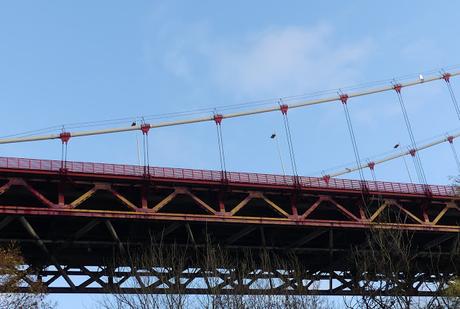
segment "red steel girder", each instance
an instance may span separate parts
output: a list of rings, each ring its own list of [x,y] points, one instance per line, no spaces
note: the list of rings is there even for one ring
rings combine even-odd
[[[368,204],[359,204],[362,195],[353,192],[333,191],[335,192],[306,190],[298,192],[277,187],[256,190],[252,187],[230,186],[223,188],[219,186],[198,185],[194,183],[176,185],[175,183],[154,181],[148,182],[115,179],[117,182],[90,181],[76,177],[68,178],[65,186],[62,179],[44,177],[37,175],[21,177],[3,177],[5,183],[0,188],[0,214],[108,218],[214,222],[249,224],[258,224],[352,228],[368,228],[372,227],[391,228],[426,231],[459,232],[460,212],[456,197],[448,196],[428,199],[423,196],[409,198],[404,194],[396,198],[393,193],[386,195],[368,196]],[[393,208],[408,218],[405,222],[380,222],[379,217],[383,211]],[[38,202],[33,205],[24,193],[7,196],[14,187],[22,187]],[[293,207],[293,194],[296,194],[295,207]],[[98,208],[102,203],[106,209]],[[97,197],[97,202],[90,201]],[[101,191],[103,196],[97,196]],[[256,202],[256,207],[250,206]]]

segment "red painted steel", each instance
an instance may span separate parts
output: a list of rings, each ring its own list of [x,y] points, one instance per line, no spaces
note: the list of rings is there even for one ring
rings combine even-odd
[[[135,165],[112,164],[102,163],[68,161],[66,167],[68,172],[96,175],[119,176],[127,176],[142,177],[144,174],[144,167]],[[219,182],[221,181],[221,171],[176,168],[158,167],[149,167],[149,173],[154,178],[181,180]],[[235,172],[227,172],[228,183],[255,185],[286,186],[294,186],[294,176],[289,176],[270,174]],[[38,171],[59,172],[61,165],[61,161],[57,160],[51,160],[33,159],[9,157],[0,157],[0,169],[20,169],[26,171]],[[348,190],[360,192],[362,189],[361,181],[357,180],[332,178],[326,180],[324,177],[299,177],[299,182],[302,188],[313,188],[335,190]],[[375,193],[411,194],[420,195],[424,195],[426,191],[426,187],[421,184],[375,181],[366,181],[368,190]],[[433,195],[439,197],[452,197],[456,195],[456,190],[453,186],[441,185],[428,185],[429,189]]]
[[[452,75],[449,73],[444,73],[442,76],[442,77],[446,82],[450,82],[450,79]]]
[[[64,143],[68,143],[68,141],[69,141],[71,137],[71,133],[69,132],[63,132],[60,134],[60,138],[63,144]]]
[[[280,105],[280,109],[283,115],[287,115],[288,110],[289,106],[285,104],[281,104],[283,105]]]
[[[141,125],[141,130],[144,135],[148,134],[148,133],[150,129],[150,124],[145,123]]]
[[[347,101],[349,97],[347,94],[341,94],[340,97],[340,99],[343,104],[347,104]]]
[[[175,214],[173,213],[152,213],[148,211],[105,211],[72,209],[46,208],[37,208],[21,206],[1,206],[1,213],[7,215],[57,216],[95,218],[153,220],[173,222],[176,221],[219,223],[271,225],[284,226],[327,228],[339,228],[362,229],[367,229],[372,223],[368,222],[358,221],[322,220],[309,219],[307,220],[298,220],[290,218],[277,218],[218,215]],[[416,231],[455,233],[459,232],[458,226],[447,225],[443,226],[414,224],[390,223],[379,223],[379,228],[386,229],[400,229]]]

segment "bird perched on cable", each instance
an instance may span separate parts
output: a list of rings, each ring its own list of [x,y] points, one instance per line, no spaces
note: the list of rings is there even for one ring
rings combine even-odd
[[[398,143],[394,145],[393,148],[395,149],[399,147],[401,145]]]
[[[132,122],[131,127],[132,127],[136,126],[136,122]]]
[[[274,139],[276,136],[276,134],[274,133],[269,137],[272,139]]]

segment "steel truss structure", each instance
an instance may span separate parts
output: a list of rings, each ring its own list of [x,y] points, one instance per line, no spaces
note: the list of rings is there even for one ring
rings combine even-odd
[[[351,246],[358,246],[364,242],[366,233],[371,228],[411,230],[415,233],[413,239],[423,260],[424,253],[434,248],[447,256],[460,230],[460,208],[453,188],[446,186],[430,186],[429,191],[417,185],[376,182],[363,183],[358,181],[301,177],[296,182],[290,176],[232,173],[222,182],[221,172],[151,168],[148,174],[142,174],[142,167],[123,166],[123,172],[115,165],[93,165],[89,172],[89,163],[68,162],[67,169],[56,168],[58,161],[28,160],[5,166],[0,158],[0,243],[15,242],[20,245],[28,263],[24,271],[25,290],[32,280],[41,280],[51,293],[104,293],[117,288],[123,292],[140,292],[173,293],[179,289],[187,293],[278,293],[344,295],[360,293],[359,276],[353,273],[349,259]],[[191,246],[198,251],[206,247],[210,240],[236,254],[253,250],[266,250],[279,253],[294,252],[308,270],[301,274],[292,274],[292,270],[264,270],[255,268],[242,274],[237,267],[206,269],[192,263],[175,275],[175,279],[168,275],[168,265],[160,265],[155,269],[131,269],[114,264],[115,256],[160,240],[165,245]],[[412,295],[426,295],[432,293],[427,287],[455,275],[455,270],[440,265],[439,272],[422,271],[414,278]],[[209,273],[213,275],[214,284],[209,283]],[[383,213],[394,214],[389,217],[382,218]]]
[[[214,269],[188,268],[181,271],[173,271],[169,268],[162,267],[145,269],[136,267],[118,267],[120,268],[86,266],[72,267],[66,266],[59,270],[55,265],[41,270],[38,277],[28,277],[26,268],[24,276],[25,284],[21,291],[28,291],[28,286],[39,280],[46,285],[51,293],[103,293],[162,294],[213,294],[226,295],[230,294],[251,295],[356,295],[375,292],[363,287],[356,275],[350,272],[335,271],[331,272],[323,271],[309,271],[300,275],[291,270],[279,270],[266,271],[259,269],[248,271],[243,274],[235,269]],[[413,287],[404,294],[410,296],[426,296],[437,295],[441,285],[452,278],[453,274],[438,274],[418,273],[411,283]],[[401,294],[402,288],[376,279],[374,283],[381,286],[380,295],[391,295],[396,292]],[[56,284],[59,280],[68,284]]]

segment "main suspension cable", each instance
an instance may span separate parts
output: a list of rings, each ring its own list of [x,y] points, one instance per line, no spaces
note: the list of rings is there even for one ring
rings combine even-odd
[[[134,126],[102,129],[98,130],[78,131],[70,133],[72,137],[77,137],[115,133],[133,131],[141,129],[139,125]],[[150,128],[156,128],[181,125],[203,122],[210,121],[214,121],[213,117],[206,116],[202,117],[171,121],[159,122],[155,124],[150,124]],[[4,144],[36,141],[54,139],[59,138],[59,134],[51,134],[49,135],[38,135],[21,137],[5,138],[0,139],[0,144]],[[277,105],[271,107],[256,109],[222,115],[222,119],[240,117],[258,114],[272,112],[280,109]],[[340,100],[340,96],[332,96],[334,97],[329,97],[310,100],[304,100],[288,105],[291,108],[299,108],[336,101]],[[354,92],[348,94],[348,98],[363,96],[394,90],[394,85],[389,86],[385,86]],[[424,80],[419,79],[403,83],[400,83],[401,87],[408,87],[439,80],[444,78],[438,74],[422,79]],[[460,71],[449,73],[451,78],[460,75]]]
[[[354,172],[360,169],[370,168],[367,163],[363,163],[356,166],[347,167],[343,169],[333,173],[326,174],[322,172],[323,177],[331,178],[332,177],[336,177]],[[376,165],[391,161],[401,157],[403,158],[408,155],[411,155],[412,148],[408,148],[410,149],[398,153],[392,154],[377,160],[372,161]],[[422,150],[427,149],[448,141],[448,137],[443,137],[438,139],[437,139],[425,144],[421,145],[416,148],[416,152],[420,152]],[[457,132],[451,135],[454,139],[460,136],[460,132]],[[406,163],[405,164],[408,170],[409,170]],[[408,173],[410,179],[410,173]]]

